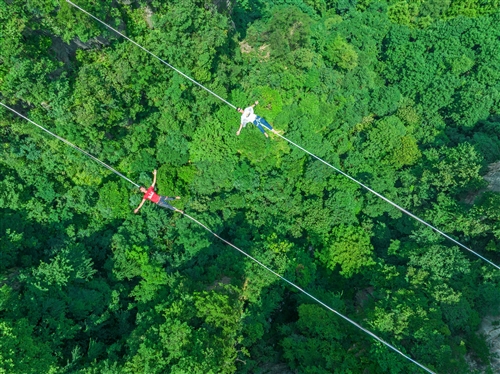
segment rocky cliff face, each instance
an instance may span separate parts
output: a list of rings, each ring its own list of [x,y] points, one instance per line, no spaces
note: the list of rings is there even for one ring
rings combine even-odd
[[[489,170],[487,174],[483,177],[489,184],[487,188],[488,190],[496,192],[500,192],[500,162],[495,162],[497,163],[493,163],[488,166]]]

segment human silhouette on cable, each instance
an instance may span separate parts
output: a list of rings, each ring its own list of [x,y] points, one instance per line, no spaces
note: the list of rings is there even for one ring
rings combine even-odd
[[[268,139],[268,135],[265,131],[263,127],[264,126],[272,132],[277,133],[267,121],[263,118],[255,114],[253,108],[258,105],[258,101],[254,101],[256,102],[243,110],[241,107],[236,110],[242,114],[241,119],[241,123],[236,135],[240,135],[241,129],[246,126],[247,123],[253,123]]]
[[[136,214],[143,205],[146,200],[149,200],[154,203],[161,207],[170,209],[177,212],[184,213],[183,211],[176,208],[168,203],[166,201],[175,200],[179,200],[180,198],[179,196],[173,197],[162,196],[155,193],[154,188],[156,181],[156,177],[157,171],[156,168],[153,172],[153,182],[151,186],[147,189],[143,187],[140,187],[140,191],[144,193],[144,196],[140,204],[134,211]]]

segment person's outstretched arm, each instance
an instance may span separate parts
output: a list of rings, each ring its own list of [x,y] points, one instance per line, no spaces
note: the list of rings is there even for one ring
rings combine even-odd
[[[250,106],[253,108],[257,105],[258,105],[259,102],[257,101],[255,101],[253,105]]]
[[[154,187],[156,183],[157,170],[155,169],[153,172],[153,180],[152,187]]]
[[[146,199],[143,199],[139,205],[134,211],[135,214],[137,214],[139,210],[140,210],[144,203]]]
[[[237,132],[236,133],[237,136],[239,136],[242,128],[243,128],[243,123],[241,123],[239,128]]]

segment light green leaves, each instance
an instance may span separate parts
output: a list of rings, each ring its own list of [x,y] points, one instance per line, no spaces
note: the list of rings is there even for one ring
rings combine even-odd
[[[347,226],[341,226],[333,230],[333,235],[328,247],[322,250],[317,256],[323,263],[327,267],[333,270],[340,264],[340,273],[346,277],[350,277],[355,274],[362,272],[364,268],[375,264],[372,258],[373,247],[370,242],[370,234],[360,227]]]
[[[353,70],[358,64],[358,55],[356,51],[353,46],[348,43],[345,39],[340,36],[336,36],[326,45],[325,56],[328,60],[339,67],[343,69],[349,70]]]

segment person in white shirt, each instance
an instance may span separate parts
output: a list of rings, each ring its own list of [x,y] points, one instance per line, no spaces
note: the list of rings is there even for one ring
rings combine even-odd
[[[241,129],[247,125],[247,123],[253,123],[267,138],[268,136],[263,127],[264,126],[272,132],[277,133],[268,122],[263,118],[255,114],[253,108],[258,105],[258,101],[254,101],[256,102],[243,110],[241,107],[236,110],[242,114],[241,119],[241,123],[236,135],[240,135]]]

